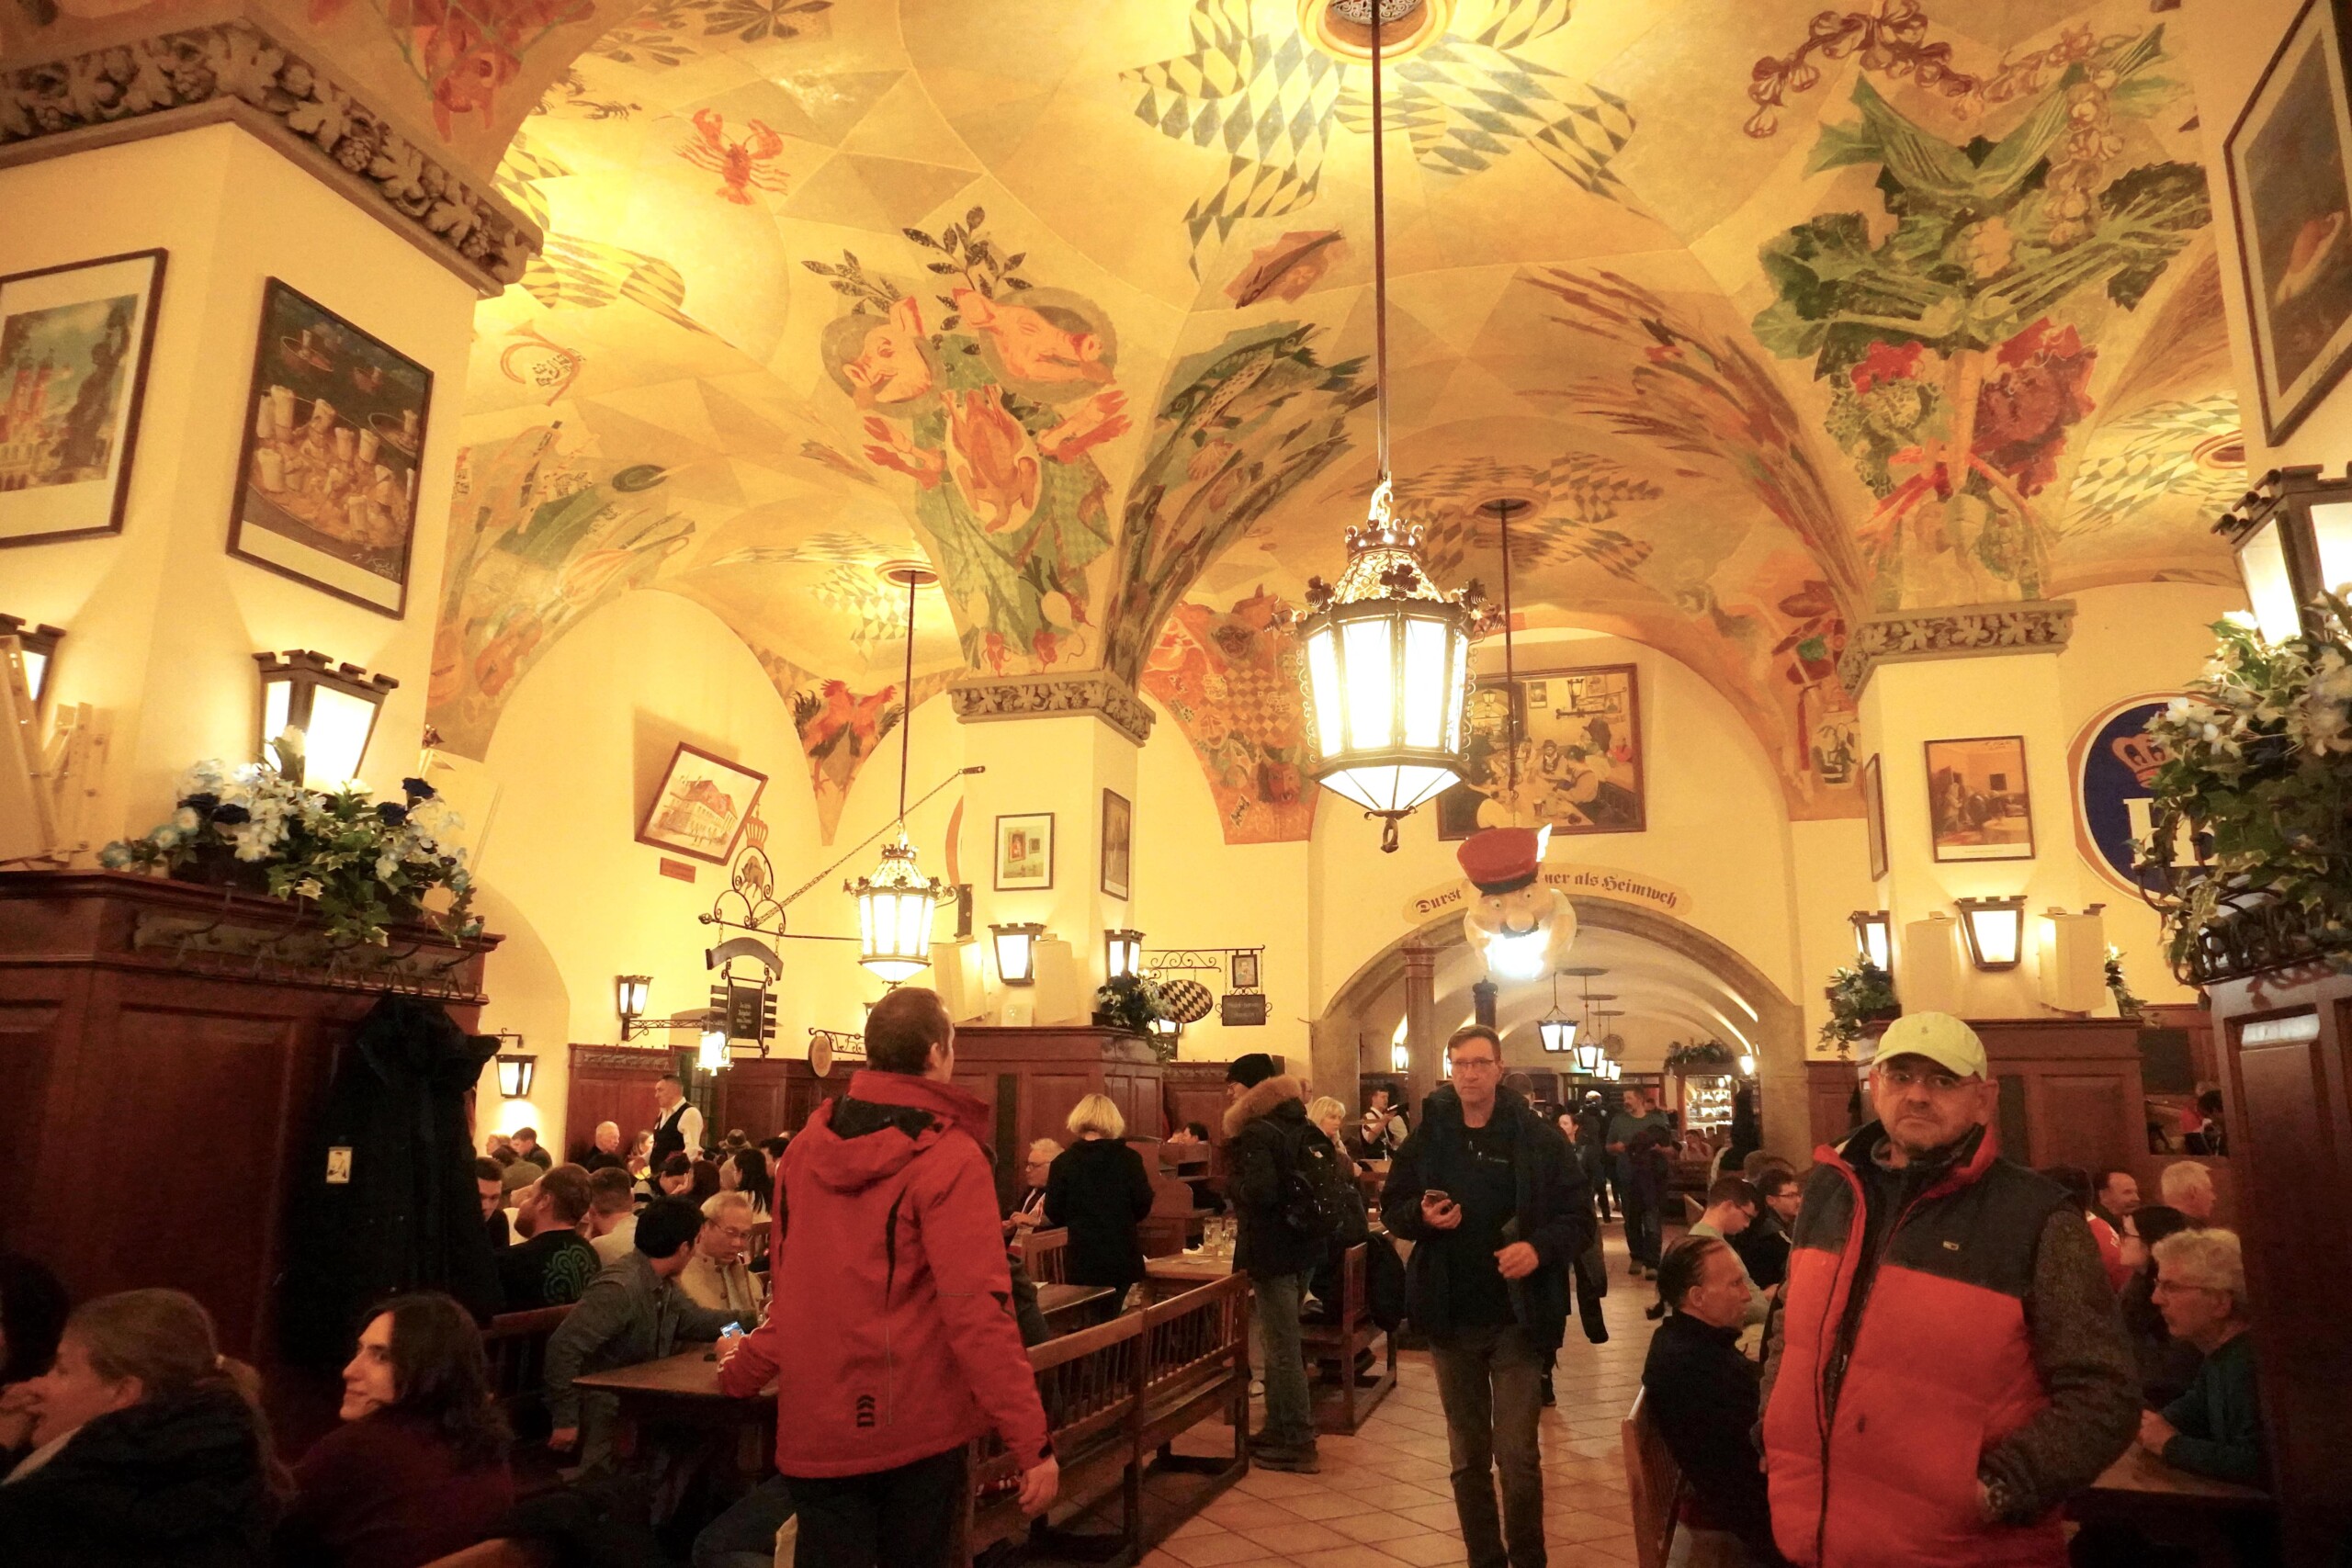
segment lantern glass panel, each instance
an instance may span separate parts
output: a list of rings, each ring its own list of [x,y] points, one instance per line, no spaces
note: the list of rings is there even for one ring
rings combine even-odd
[[[1600,1043],[1588,1038],[1585,1042],[1577,1045],[1575,1051],[1577,1070],[1587,1075],[1596,1075],[1600,1070],[1602,1060],[1602,1049]]]
[[[1003,984],[1024,986],[1034,984],[1034,960],[1036,931],[1024,928],[1003,928],[992,931],[1000,977]]]
[[[2352,502],[2335,502],[2311,506],[2309,513],[2320,576],[2314,587],[2333,592],[2352,584]]]
[[[1343,622],[1349,752],[1384,750],[1395,744],[1394,659],[1390,644],[1391,622],[1386,615],[1373,615]]]
[[[2239,568],[2258,626],[2265,638],[2277,643],[2301,633],[2301,614],[2286,553],[2286,542],[2276,512],[2240,541],[2236,552]]]
[[[313,689],[309,721],[305,732],[305,782],[331,789],[357,778],[378,709],[373,702],[323,683]]]
[[[1406,686],[1406,744],[1416,749],[1436,749],[1442,747],[1446,725],[1445,695],[1448,686],[1448,628],[1442,621],[1415,617],[1405,621],[1404,672]]]
[[[1891,972],[1890,921],[1883,916],[1856,921],[1859,955],[1863,961],[1879,969]]]
[[[292,722],[291,710],[293,682],[289,675],[268,675],[264,678],[263,757],[268,758],[267,744],[284,733]]]
[[[2016,964],[2019,957],[2023,910],[2018,907],[1999,907],[1964,910],[1979,967],[2005,967]]]
[[[1336,630],[1328,624],[1318,627],[1308,639],[1307,659],[1314,710],[1317,725],[1329,727],[1318,734],[1320,748],[1327,756],[1346,750],[1341,682],[1339,669]]]
[[[46,675],[50,662],[49,656],[20,641],[19,648],[26,675],[28,690],[36,705],[41,702],[45,694]]]
[[[1463,727],[1465,716],[1464,689],[1467,672],[1468,636],[1457,628],[1449,637],[1447,675],[1445,687],[1442,695],[1446,716],[1444,748],[1449,753],[1459,754],[1463,746]]]

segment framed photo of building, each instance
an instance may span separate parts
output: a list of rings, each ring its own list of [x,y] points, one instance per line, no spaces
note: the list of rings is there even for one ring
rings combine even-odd
[[[637,837],[639,842],[714,863],[725,864],[767,781],[765,775],[741,767],[692,745],[678,744]]]
[[[1053,886],[1054,863],[1054,816],[1051,812],[998,816],[997,819],[993,888],[998,891],[1047,890]]]
[[[167,252],[153,249],[0,276],[0,547],[121,532]]]
[[[2009,736],[1932,740],[1925,743],[1934,857],[1939,862],[2034,859],[2035,852],[2022,737]]]
[[[1437,797],[1440,839],[1463,840],[1482,828],[1522,819],[1551,826],[1554,835],[1644,831],[1646,823],[1636,666],[1623,664],[1523,672],[1512,682],[1499,677],[1480,679],[1472,691],[1463,782]],[[1519,742],[1515,783],[1510,743],[1514,722]]]
[[[404,615],[420,476],[433,380],[431,371],[274,277],[266,288],[234,494],[229,553],[396,619]]]
[[[1889,860],[1881,760],[1879,754],[1873,753],[1864,762],[1860,776],[1860,785],[1865,807],[1866,840],[1871,878],[1873,882],[1883,879],[1889,873]]]
[[[2345,17],[2334,0],[2306,0],[2223,142],[2267,444],[2277,446],[2341,378],[2352,356],[2352,94],[2347,94]]]
[[[1106,788],[1102,793],[1102,860],[1101,890],[1110,897],[1125,899],[1131,897],[1133,806],[1126,798]]]

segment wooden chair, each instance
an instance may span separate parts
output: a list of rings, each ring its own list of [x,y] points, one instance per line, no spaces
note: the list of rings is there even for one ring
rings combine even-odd
[[[1645,1390],[1637,1395],[1620,1428],[1638,1568],[1665,1568],[1678,1522],[1682,1480],[1680,1470],[1649,1416]]]
[[[1398,1354],[1395,1335],[1383,1330],[1369,1315],[1365,1280],[1367,1244],[1358,1243],[1344,1253],[1339,1271],[1340,1289],[1337,1320],[1301,1323],[1301,1341],[1308,1361],[1338,1362],[1338,1399],[1329,1403],[1318,1400],[1315,1416],[1318,1429],[1353,1434],[1395,1386]],[[1378,1379],[1369,1389],[1358,1384],[1356,1368],[1359,1353],[1372,1348],[1375,1339],[1385,1339],[1385,1362],[1375,1359]]]
[[[1023,1237],[1021,1243],[1023,1263],[1034,1283],[1067,1283],[1067,1256],[1068,1229],[1064,1228],[1030,1230]]]
[[[481,1334],[494,1393],[511,1426],[521,1432],[528,1420],[541,1410],[545,1357],[548,1339],[573,1309],[571,1303],[494,1316]]]

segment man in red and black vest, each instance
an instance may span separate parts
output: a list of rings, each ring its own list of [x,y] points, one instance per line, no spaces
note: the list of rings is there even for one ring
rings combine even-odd
[[[2083,1213],[2059,1187],[1999,1156],[1990,1120],[1997,1100],[1981,1041],[1964,1022],[1943,1013],[1901,1018],[1882,1039],[1868,1081],[1878,1121],[1817,1154],[1792,1242],[1782,1314],[1769,1349],[1762,1427],[1775,1540],[1790,1561],[1814,1568],[2062,1568],[2067,1559],[2056,1509],[2129,1447],[2139,1417],[2133,1358]]]

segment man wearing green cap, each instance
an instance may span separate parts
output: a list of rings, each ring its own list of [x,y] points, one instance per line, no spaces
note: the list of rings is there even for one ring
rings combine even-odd
[[[1775,1536],[1782,1554],[1806,1568],[2060,1568],[2067,1560],[2057,1508],[2129,1447],[2139,1416],[2133,1359],[2084,1214],[2057,1185],[1999,1156],[1991,1122],[1998,1097],[1980,1039],[1957,1017],[1927,1012],[1904,1016],[1888,1029],[1870,1064],[1869,1096],[1878,1120],[1816,1155],[1792,1242],[1782,1314],[1769,1348],[1762,1429]]]

